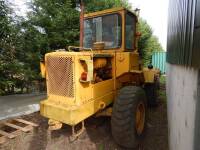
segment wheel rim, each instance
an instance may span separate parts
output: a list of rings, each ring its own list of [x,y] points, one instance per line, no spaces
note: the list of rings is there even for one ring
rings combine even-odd
[[[144,129],[145,119],[145,104],[142,102],[141,102],[137,105],[136,112],[136,130],[138,135],[141,135]]]

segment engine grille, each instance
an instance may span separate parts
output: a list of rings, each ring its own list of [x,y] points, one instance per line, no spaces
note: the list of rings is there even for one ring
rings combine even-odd
[[[47,56],[46,58],[47,76],[47,86],[48,94],[50,94],[62,96],[73,98],[74,96],[74,74],[72,57],[53,56]]]

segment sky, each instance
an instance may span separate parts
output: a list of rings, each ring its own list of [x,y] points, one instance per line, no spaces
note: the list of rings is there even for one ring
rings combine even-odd
[[[152,27],[154,35],[156,35],[159,39],[159,41],[165,50],[166,50],[167,36],[167,25],[168,7],[168,1],[170,0],[129,0],[130,5],[131,4],[133,8],[137,8],[141,9],[140,14],[141,17],[145,19],[148,23]],[[24,15],[27,9],[25,3],[31,0],[12,0],[13,3],[17,5],[16,6],[18,9],[17,14],[25,16]]]
[[[165,50],[166,50],[167,36],[167,27],[168,9],[168,1],[170,0],[129,0],[129,1],[132,5],[133,8],[137,8],[141,9],[140,12],[140,16],[145,19],[152,28],[154,32],[153,32],[159,39],[159,41]]]
[[[27,9],[26,3],[31,0],[9,0],[13,5],[14,3],[15,10],[17,15],[24,16],[25,16],[26,13],[28,8]]]

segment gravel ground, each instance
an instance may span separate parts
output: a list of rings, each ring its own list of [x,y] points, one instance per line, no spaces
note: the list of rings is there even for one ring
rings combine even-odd
[[[93,117],[86,119],[86,130],[75,142],[70,142],[69,138],[71,134],[71,130],[70,126],[65,125],[61,130],[53,131],[48,131],[48,123],[47,125],[48,120],[39,115],[39,112],[25,116],[21,117],[25,119],[33,122],[39,124],[39,127],[35,129],[29,133],[22,133],[17,137],[15,139],[9,140],[5,143],[0,146],[0,150],[123,150],[124,148],[117,146],[113,140],[111,133],[110,122],[110,118],[106,117],[95,118]],[[149,109],[148,115],[147,128],[143,139],[140,145],[137,149],[140,150],[168,150],[167,119],[167,113],[165,93],[165,88],[161,86],[159,101],[159,104],[157,108],[153,108]]]

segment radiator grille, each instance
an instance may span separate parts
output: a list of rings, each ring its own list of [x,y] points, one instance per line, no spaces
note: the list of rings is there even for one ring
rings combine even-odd
[[[47,72],[48,77],[47,78],[47,84],[48,94],[50,94],[62,96],[73,98],[74,96],[74,81],[73,64],[72,57],[53,56],[47,56],[46,60]]]

